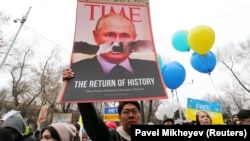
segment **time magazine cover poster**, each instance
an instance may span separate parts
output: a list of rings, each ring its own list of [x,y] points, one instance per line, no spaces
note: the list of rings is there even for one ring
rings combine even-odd
[[[147,100],[167,98],[166,86],[164,84],[158,64],[157,55],[154,44],[151,26],[149,3],[144,1],[133,1],[99,0],[78,0],[77,3],[76,13],[75,34],[72,50],[70,67],[75,74],[74,77],[64,82],[58,101],[61,102],[92,102],[136,100]]]

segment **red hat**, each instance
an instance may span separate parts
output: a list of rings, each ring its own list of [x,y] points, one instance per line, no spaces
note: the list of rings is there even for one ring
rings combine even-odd
[[[111,128],[116,129],[117,127],[116,123],[113,121],[109,121],[105,123],[108,128]]]

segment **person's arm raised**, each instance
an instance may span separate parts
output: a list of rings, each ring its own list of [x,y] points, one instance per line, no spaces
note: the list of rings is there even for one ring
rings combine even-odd
[[[110,135],[109,131],[107,127],[103,121],[103,120],[96,111],[95,107],[94,107],[93,103],[78,103],[78,107],[81,114],[84,127],[86,129],[87,133],[92,140],[95,141],[110,141]]]
[[[93,103],[77,103],[78,107],[79,110],[82,117],[82,121],[85,129],[86,129],[88,135],[92,140],[93,141],[110,141],[110,136],[109,131],[103,120],[96,111],[95,107],[94,107]],[[73,69],[68,68],[63,71],[63,80],[65,81],[70,79],[74,77],[74,72],[71,70]]]

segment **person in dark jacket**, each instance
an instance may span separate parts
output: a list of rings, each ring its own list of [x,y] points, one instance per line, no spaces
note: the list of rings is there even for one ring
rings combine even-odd
[[[0,127],[0,141],[13,141],[13,139],[12,139],[10,130],[6,129],[8,128]]]
[[[140,110],[140,106],[138,102],[136,101],[123,101],[125,102],[120,102],[118,109],[121,126],[120,126],[116,129],[108,128],[102,119],[98,114],[95,109],[93,103],[78,103],[78,107],[82,116],[85,115],[83,119],[84,128],[85,128],[92,141],[131,141],[131,136],[130,130],[132,125],[136,125],[140,124],[141,118]]]
[[[15,113],[15,114],[10,116],[6,119],[4,121],[1,127],[5,130],[11,134],[9,134],[10,136],[12,141],[38,141],[33,135],[30,129],[28,132],[26,124],[23,118],[20,113]]]

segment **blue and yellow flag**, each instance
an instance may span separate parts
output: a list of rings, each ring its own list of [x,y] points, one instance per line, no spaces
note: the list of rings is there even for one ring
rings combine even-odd
[[[187,119],[190,120],[196,120],[195,118],[196,112],[200,111],[201,110],[205,111],[209,113],[212,119],[214,125],[215,124],[224,124],[223,120],[222,111],[220,103],[216,102],[212,102],[208,101],[195,99],[189,98],[187,100]]]

